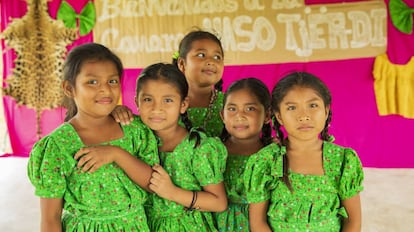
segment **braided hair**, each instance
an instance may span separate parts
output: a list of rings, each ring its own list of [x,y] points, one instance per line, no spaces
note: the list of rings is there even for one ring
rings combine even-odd
[[[226,106],[227,97],[233,92],[244,89],[248,90],[252,95],[254,95],[263,106],[266,113],[270,112],[271,108],[271,100],[269,90],[265,84],[259,79],[252,77],[241,79],[232,83],[228,88],[224,96],[224,101],[223,106]],[[271,127],[272,126],[268,123],[263,124],[261,136],[262,145],[266,146],[272,142]],[[223,142],[227,140],[230,136],[226,128],[224,126],[222,133],[220,137]]]
[[[280,112],[280,105],[284,98],[290,90],[296,87],[304,87],[313,89],[322,99],[324,103],[325,107],[331,106],[332,97],[330,92],[327,86],[317,77],[309,73],[305,72],[293,72],[283,77],[275,86],[272,91],[272,109],[274,113]],[[280,123],[276,119],[274,114],[272,118],[274,129],[276,132],[276,137],[280,142],[283,146],[288,146],[288,140],[287,135],[285,135]],[[291,191],[293,191],[288,175],[288,159],[286,153],[283,156],[283,173],[282,180],[287,186]],[[330,109],[328,115],[324,128],[320,134],[321,139],[325,141],[330,141],[330,136],[328,133],[329,126],[332,118],[332,113]]]

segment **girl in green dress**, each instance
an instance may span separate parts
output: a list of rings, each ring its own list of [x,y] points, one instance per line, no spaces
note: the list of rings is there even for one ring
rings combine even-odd
[[[189,119],[194,127],[203,129],[208,136],[220,136],[223,128],[223,123],[220,117],[220,112],[223,105],[222,80],[222,76],[224,68],[224,61],[223,63],[224,54],[220,40],[213,34],[209,32],[201,30],[197,30],[189,33],[181,40],[179,47],[179,51],[174,54],[173,58],[173,62],[184,74],[189,85],[189,90],[188,94],[189,100],[189,106],[187,110]],[[130,123],[132,120],[132,112],[127,106],[118,106],[112,114],[116,120],[122,123]]]
[[[228,209],[223,212],[215,214],[218,230],[224,232],[249,231],[248,208],[249,205],[246,198],[246,193],[244,185],[243,176],[248,158],[253,154],[267,152],[271,152],[273,148],[276,144],[268,145],[272,143],[270,120],[271,113],[270,94],[268,89],[264,83],[258,79],[254,78],[246,78],[233,82],[228,89],[224,98],[224,107],[221,114],[225,127],[223,130],[222,139],[227,149],[228,154],[226,170],[224,174],[224,180],[226,191],[228,198]]]
[[[361,231],[361,207],[359,194],[363,189],[363,170],[360,160],[353,149],[340,146],[333,143],[331,138],[328,134],[328,128],[331,121],[331,96],[329,90],[320,79],[308,73],[302,72],[290,73],[277,83],[272,92],[272,108],[274,112],[274,122],[277,138],[281,144],[274,153],[266,153],[254,155],[249,159],[245,174],[245,181],[247,192],[247,198],[250,203],[249,212],[250,227],[252,231],[317,231],[321,232],[344,231]]]
[[[223,180],[227,152],[224,146],[218,138],[209,137],[204,133],[191,128],[191,123],[187,117],[186,111],[189,105],[188,92],[188,85],[183,73],[178,70],[175,65],[159,63],[151,65],[143,70],[137,80],[136,95],[135,101],[139,110],[142,121],[153,130],[159,140],[159,151],[160,165],[154,165],[149,187],[154,193],[150,199],[150,205],[147,209],[147,214],[151,231],[178,231],[182,232],[189,231],[217,231],[215,227],[211,212],[217,212],[224,211],[227,207],[227,200]],[[186,126],[181,126],[180,119]]]
[[[188,33],[180,42],[178,51],[173,58],[173,62],[184,74],[189,85],[189,95],[190,102],[187,110],[190,120],[194,127],[199,127],[203,128],[208,136],[220,136],[223,128],[223,123],[220,117],[220,112],[223,106],[222,79],[224,68],[224,54],[221,42],[217,36],[210,32],[202,30],[195,30]]]
[[[138,119],[129,125],[121,126],[109,115],[118,102],[121,94],[120,80],[123,70],[122,64],[118,57],[105,47],[94,43],[89,43],[73,48],[68,55],[64,65],[63,89],[65,96],[67,111],[65,121],[62,125],[36,143],[31,152],[28,164],[28,176],[35,188],[35,194],[40,197],[41,217],[41,231],[52,231],[56,232],[65,231],[149,231],[143,203],[147,200],[147,193],[143,188],[147,189],[152,172],[151,167],[143,162],[135,158],[131,154],[135,155],[146,162],[152,162],[156,153],[156,140],[151,131],[142,123]],[[86,166],[78,168],[75,155],[80,149],[84,159],[89,160],[91,154],[113,153],[130,157],[136,160],[134,168],[142,174],[136,181],[141,187],[132,182],[121,168],[114,163],[107,164],[96,170],[100,164],[93,160]]]

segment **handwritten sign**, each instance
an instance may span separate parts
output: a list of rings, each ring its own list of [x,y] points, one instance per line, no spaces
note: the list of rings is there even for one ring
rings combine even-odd
[[[97,13],[97,23],[94,29],[94,40],[107,46],[114,50],[122,59],[125,67],[136,68],[143,67],[155,62],[170,62],[173,53],[178,49],[178,45],[182,37],[196,27],[213,32],[221,39],[225,54],[225,65],[281,63],[348,59],[352,58],[373,57],[386,52],[386,20],[387,14],[385,5],[383,1],[366,1],[354,3],[337,3],[318,5],[305,5],[303,0],[101,0],[95,2]]]

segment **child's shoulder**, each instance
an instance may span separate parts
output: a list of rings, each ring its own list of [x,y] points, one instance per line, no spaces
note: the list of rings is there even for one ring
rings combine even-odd
[[[140,116],[138,115],[133,115],[133,120],[128,124],[122,125],[121,123],[121,127],[126,128],[138,129],[137,128],[149,129],[143,122]]]
[[[197,128],[192,128],[189,133],[187,140],[194,148],[198,150],[207,149],[213,149],[226,150],[226,149],[220,138],[213,136],[208,136],[206,132],[204,132],[204,130]],[[197,143],[196,147],[194,145]]]
[[[286,151],[285,147],[280,145],[276,143],[272,143],[264,147],[256,153],[250,156],[247,162],[245,170],[246,170],[245,177],[252,176],[266,176],[281,177],[283,174],[283,156],[286,155]],[[271,178],[262,178],[265,179],[273,179]]]
[[[251,155],[249,159],[250,164],[251,163],[261,162],[268,163],[273,163],[282,158],[282,156],[286,154],[286,148],[276,143],[270,143],[270,144],[266,146],[261,149],[256,153]]]
[[[132,125],[136,125],[140,126],[145,125],[142,120],[140,116],[139,115],[135,115],[134,113],[133,117],[133,121],[131,123]]]
[[[273,153],[277,154],[286,153],[286,147],[279,144],[275,142],[273,142],[263,147],[258,153]]]
[[[222,145],[222,143],[220,139],[218,137],[214,136],[209,136],[203,129],[197,128],[192,128],[190,131],[190,133],[198,134],[198,135],[200,139],[200,145],[205,144],[215,144],[217,143]]]
[[[126,136],[131,137],[135,140],[137,139],[140,140],[144,139],[147,140],[156,140],[155,134],[153,132],[148,126],[144,124],[140,116],[138,115],[133,115],[134,119],[129,124],[121,125]]]
[[[351,166],[357,169],[361,169],[362,165],[361,161],[359,157],[354,149],[329,142],[324,142],[323,152],[324,160],[326,166],[328,170],[335,170],[339,171],[339,172],[345,168],[345,166]]]
[[[66,138],[71,137],[78,136],[76,131],[73,126],[69,123],[68,122],[64,122],[48,134],[41,138],[38,142],[40,142],[48,140],[52,140],[62,138]]]
[[[276,156],[274,157],[280,156],[286,153],[286,147],[274,142],[271,143],[265,146],[256,153],[253,155],[258,155],[258,156],[262,155],[267,155]]]
[[[82,143],[79,136],[73,126],[69,123],[65,122],[56,128],[51,132],[40,139],[34,144],[32,148],[31,153],[39,153],[40,156],[45,150],[62,150],[66,149],[70,147],[74,147]]]
[[[357,156],[357,154],[355,150],[351,148],[342,146],[331,142],[324,142],[323,149],[323,155],[328,157],[342,159],[340,160],[353,157]]]

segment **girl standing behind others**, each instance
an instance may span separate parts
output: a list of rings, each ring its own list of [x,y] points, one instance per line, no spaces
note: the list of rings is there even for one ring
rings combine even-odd
[[[218,138],[208,137],[203,133],[191,128],[191,123],[187,117],[186,111],[189,105],[188,92],[188,84],[183,74],[173,64],[157,63],[144,69],[138,78],[137,83],[135,100],[142,120],[147,126],[151,128],[159,139],[159,156],[161,165],[155,165],[149,187],[154,193],[150,199],[151,206],[147,208],[150,230],[155,231],[195,231],[199,232],[206,231],[216,231],[211,212],[219,212],[227,209],[227,200],[223,180],[223,175],[227,154],[226,149]],[[184,123],[185,127],[180,124],[180,120]]]
[[[225,127],[223,130],[222,139],[228,151],[227,166],[224,175],[224,180],[226,191],[228,198],[228,209],[223,212],[215,214],[218,228],[221,232],[249,231],[248,208],[249,205],[247,201],[243,178],[247,161],[252,154],[261,153],[272,153],[272,151],[277,145],[272,142],[270,121],[271,111],[271,99],[269,91],[265,84],[256,78],[246,78],[233,82],[228,89],[224,98],[224,107],[221,114]]]
[[[311,74],[303,72],[290,73],[277,83],[272,92],[272,104],[276,134],[282,145],[276,153],[271,154],[265,153],[252,156],[248,162],[245,177],[248,201],[250,202],[249,215],[251,230],[263,232],[268,231],[330,231],[361,231],[361,207],[359,194],[363,189],[363,171],[361,163],[354,150],[331,143],[331,139],[328,133],[328,128],[331,121],[331,96],[329,90],[321,80]]]
[[[73,48],[68,55],[63,68],[64,77],[63,88],[66,100],[67,114],[63,124],[35,144],[31,152],[28,164],[28,175],[30,180],[35,187],[35,194],[40,197],[41,219],[41,232],[78,231],[149,231],[145,214],[144,203],[147,198],[147,194],[142,188],[147,188],[152,172],[151,167],[138,160],[135,167],[141,174],[140,178],[135,179],[141,188],[128,178],[120,167],[113,163],[108,164],[93,172],[83,172],[83,170],[94,171],[94,162],[87,167],[77,168],[77,160],[73,157],[78,151],[84,149],[85,156],[89,155],[88,148],[92,151],[98,148],[101,153],[109,153],[124,154],[132,158],[132,154],[144,159],[147,154],[150,161],[156,152],[156,141],[150,130],[137,120],[129,125],[121,126],[109,115],[119,101],[121,92],[120,81],[123,71],[122,64],[118,57],[105,47],[99,44],[89,43]]]
[[[224,53],[221,42],[215,35],[207,31],[199,30],[195,30],[187,34],[180,42],[178,51],[173,58],[173,62],[184,74],[189,85],[189,91],[188,96],[190,100],[188,111],[189,118],[194,127],[199,127],[203,128],[208,136],[220,136],[223,128],[223,123],[220,117],[220,112],[223,106],[222,79],[224,68]]]
[[[179,51],[174,54],[173,58],[173,62],[184,74],[189,85],[189,90],[188,95],[189,99],[188,116],[194,127],[203,129],[208,136],[220,136],[223,127],[223,123],[220,117],[220,112],[223,106],[222,79],[224,64],[223,60],[224,54],[220,40],[213,34],[209,32],[201,30],[197,30],[189,33],[183,38],[179,45]],[[112,113],[113,117],[120,123],[129,123],[132,119],[133,112],[126,106],[118,106]]]

